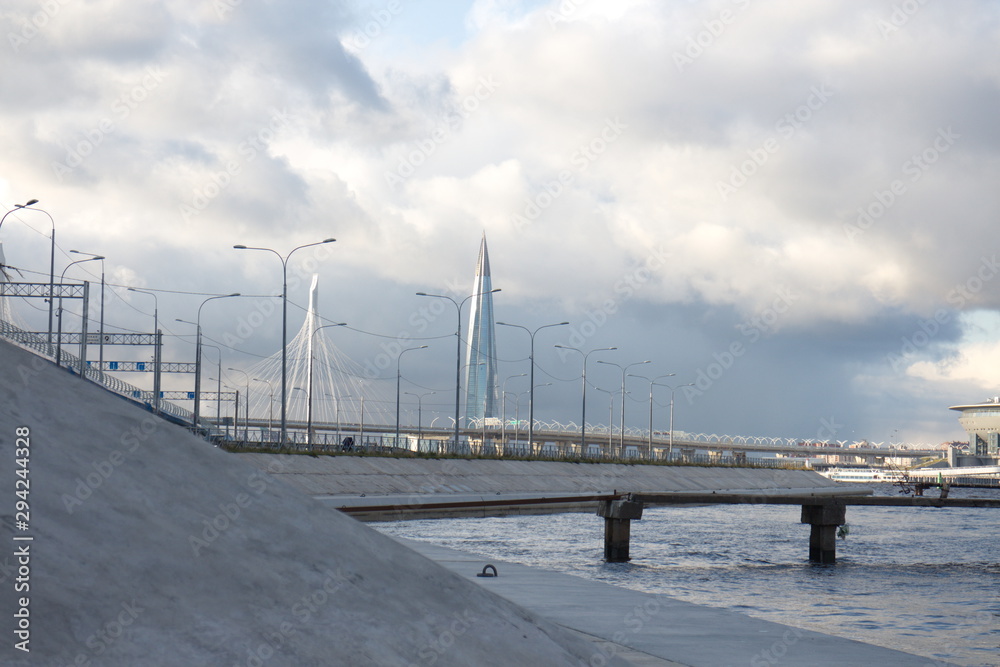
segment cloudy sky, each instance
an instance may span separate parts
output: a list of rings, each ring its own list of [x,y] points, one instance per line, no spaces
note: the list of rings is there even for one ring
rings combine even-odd
[[[845,440],[936,442],[965,437],[949,407],[999,394],[1000,338],[997,223],[1000,179],[1000,4],[991,1],[779,0],[380,0],[351,2],[142,0],[7,0],[0,11],[0,206],[5,211],[34,197],[52,216],[57,230],[57,273],[75,258],[68,249],[104,254],[108,283],[195,294],[157,293],[171,360],[191,358],[190,321],[207,295],[238,291],[258,297],[214,301],[201,309],[206,335],[226,344],[223,363],[242,369],[279,348],[281,327],[270,296],[280,292],[281,263],[272,253],[232,250],[234,243],[287,250],[332,236],[337,243],[298,251],[289,262],[292,332],[301,326],[310,270],[320,273],[322,314],[350,326],[329,335],[342,352],[395,385],[395,351],[424,343],[429,348],[404,357],[404,391],[441,390],[423,408],[445,416],[454,375],[454,307],[435,308],[415,291],[468,296],[481,236],[489,241],[497,319],[531,328],[569,320],[536,336],[536,392],[536,418],[578,421],[581,356],[552,346],[619,349],[592,355],[587,380],[605,390],[621,387],[621,370],[594,361],[653,362],[629,371],[695,387],[676,389],[675,426],[688,431]],[[0,229],[7,265],[46,275],[50,222],[42,213],[18,212]],[[115,288],[108,296],[106,321],[124,330],[149,330],[152,298]],[[498,327],[502,378],[527,372],[528,335]],[[648,381],[629,379],[628,426],[646,424]],[[587,421],[607,423],[609,395],[593,391]],[[669,389],[655,388],[655,426],[665,429]],[[44,322],[40,304],[13,303],[22,322]],[[99,277],[99,263],[70,268],[76,279]],[[525,378],[514,378],[507,390],[526,390]]]

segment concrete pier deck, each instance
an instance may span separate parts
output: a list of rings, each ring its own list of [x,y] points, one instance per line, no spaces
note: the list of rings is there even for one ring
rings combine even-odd
[[[643,593],[544,569],[490,559],[419,541],[396,538],[401,543],[517,605],[591,640],[596,650],[589,663],[595,667],[609,663],[612,656],[641,666],[726,667],[745,665],[752,667],[842,667],[846,665],[877,665],[881,667],[946,666],[942,662],[841,637],[796,628],[725,610],[676,600],[666,595]],[[498,569],[498,577],[476,577],[488,562]]]

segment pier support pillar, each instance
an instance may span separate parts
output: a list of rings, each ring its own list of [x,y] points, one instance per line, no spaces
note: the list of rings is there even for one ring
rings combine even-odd
[[[838,527],[846,523],[846,509],[845,505],[830,503],[818,505],[802,505],[801,523],[807,523],[811,525],[809,548],[809,560],[820,563],[836,563],[836,537]]]
[[[629,549],[631,520],[641,520],[643,507],[642,503],[626,500],[614,500],[599,502],[597,514],[605,518],[604,559],[608,562],[626,562],[630,560]]]

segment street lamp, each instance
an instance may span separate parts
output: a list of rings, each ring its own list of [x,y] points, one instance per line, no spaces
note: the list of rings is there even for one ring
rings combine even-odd
[[[283,444],[285,440],[287,431],[287,397],[288,393],[287,386],[287,263],[292,254],[299,249],[334,242],[335,238],[329,238],[322,241],[301,245],[294,248],[284,256],[274,249],[261,247],[251,247],[243,245],[233,245],[234,249],[260,250],[274,253],[280,260],[282,264],[283,281],[282,294],[282,363],[281,418],[280,437]]]
[[[199,306],[195,323],[196,329],[196,348],[195,352],[196,358],[195,374],[194,405],[193,426],[197,430],[200,417],[200,400],[202,341],[202,337],[200,321],[201,311],[205,304],[212,300],[223,298],[238,297],[241,293],[231,293],[231,294],[211,296],[204,300]],[[183,320],[178,319],[177,321],[188,323]]]
[[[417,451],[420,451],[420,441],[422,433],[422,397],[438,393],[434,391],[430,391],[420,394],[409,392],[403,392],[406,394],[416,396],[418,399],[418,421],[417,444]]]
[[[217,396],[216,425],[217,429],[222,421],[221,412],[221,398],[222,388],[229,389],[233,394],[235,398],[234,402],[233,435],[232,440],[235,442],[238,438],[239,390],[221,382],[221,371],[218,378],[207,378],[217,382]],[[225,439],[229,441],[228,428],[227,422],[226,429]]]
[[[268,438],[272,437],[273,425],[273,399],[274,391],[272,383],[268,379],[252,378],[256,382],[266,383],[269,388],[269,409],[268,432]]]
[[[38,199],[31,199],[25,204],[15,204],[14,208],[7,211],[0,219],[0,228],[2,228],[2,225],[5,220],[7,216],[16,211],[27,208],[32,205],[38,203]]]
[[[58,324],[57,343],[56,358],[57,366],[61,366],[61,344],[62,322],[62,296],[61,293],[59,298],[58,319]],[[71,266],[89,261],[93,261],[104,258],[100,256],[95,256],[72,262],[65,267],[60,276],[60,285],[65,277],[66,272]],[[86,377],[85,369],[81,368],[81,376]]]
[[[217,383],[216,402],[216,428],[218,429],[221,422],[221,394],[222,384],[221,379],[222,375],[221,358],[221,350],[218,346],[209,344],[203,344],[202,347],[212,348],[216,350],[217,354],[217,360],[218,378],[215,379]],[[226,436],[228,440],[228,427],[227,425]],[[236,436],[235,427],[234,427],[234,440]],[[184,322],[190,324],[195,324],[188,322]],[[213,378],[209,378],[211,381]]]
[[[582,386],[581,434],[581,448],[580,446],[581,457],[586,453],[586,444],[585,440],[586,432],[586,395],[587,383],[586,376],[587,360],[590,354],[599,351],[610,351],[617,350],[617,347],[599,348],[591,350],[585,353],[578,348],[560,345],[554,345],[558,348],[576,351],[583,355]]]
[[[529,451],[533,451],[533,431],[534,419],[533,415],[534,403],[533,397],[534,393],[534,336],[540,329],[566,325],[570,323],[565,321],[559,323],[543,325],[532,331],[525,327],[520,325],[497,322],[498,325],[508,326],[523,329],[529,334],[530,342],[529,363],[530,361],[530,376],[529,380],[531,392],[529,396],[529,424],[528,443]]]
[[[244,441],[249,443],[249,431],[248,433],[249,424],[250,386],[250,375],[244,371],[230,367],[226,370],[242,373],[245,378],[245,386],[246,390],[245,399],[245,409],[244,432]]]
[[[609,423],[608,428],[609,432],[608,437],[608,456],[613,458],[614,454],[613,449],[613,418],[614,396],[618,393],[619,389],[614,391],[604,389],[595,386],[595,389],[609,395]]]
[[[495,288],[485,292],[481,292],[469,295],[463,299],[460,303],[450,296],[444,295],[431,294],[423,292],[417,292],[416,295],[425,297],[446,299],[452,302],[456,306],[457,314],[456,345],[457,350],[456,355],[456,377],[454,431],[455,448],[457,449],[459,445],[459,431],[461,372],[461,310],[465,303],[473,297],[500,292],[502,288]]]
[[[158,299],[156,294],[149,291],[128,287],[127,291],[146,294],[154,297],[154,327],[153,331],[154,337],[154,413],[159,414],[160,401],[161,361],[161,338],[158,327]]]
[[[622,395],[621,408],[621,424],[619,454],[623,456],[625,451],[624,445],[625,425],[625,395],[626,397],[625,384],[627,370],[633,366],[641,365],[651,363],[650,359],[641,362],[637,362],[623,366],[613,362],[598,360],[597,363],[601,363],[618,367],[622,372],[622,380],[621,391]]]
[[[401,373],[400,366],[402,355],[409,351],[425,349],[429,346],[422,345],[420,346],[403,349],[397,356],[397,375],[396,398],[396,413],[395,436],[395,446],[399,448],[400,430],[400,401]]]
[[[99,368],[102,374],[104,373],[103,363],[104,359],[103,355],[104,335],[104,318],[105,296],[105,270],[104,257],[96,254],[83,252],[76,250],[70,250],[71,253],[86,255],[93,259],[100,259],[102,267],[101,280],[100,321],[99,361]]]
[[[674,428],[673,424],[674,414],[674,391],[679,388],[689,386],[695,386],[694,382],[672,387],[664,384],[659,385],[669,388],[671,393],[670,408],[670,432],[669,436],[668,459],[672,455],[672,451],[674,442]]]
[[[307,443],[311,449],[313,442],[313,401],[314,355],[313,351],[315,334],[323,328],[346,326],[346,323],[335,323],[333,324],[323,325],[313,330],[310,335],[308,369],[308,390],[307,419]]]
[[[337,442],[334,444],[342,444],[340,441],[341,431],[340,408],[341,399],[354,398],[354,395],[346,395],[340,396],[324,392],[326,396],[331,398],[334,400],[336,413],[335,417],[337,424],[337,433],[336,438]]]
[[[520,397],[526,394],[529,394],[529,402],[534,389],[547,386],[551,386],[551,382],[529,387],[528,390],[515,394],[515,420],[517,423],[515,426],[515,440],[517,440],[519,436],[519,427],[520,423],[519,416],[519,409]],[[530,440],[529,442],[529,448],[530,446]]]
[[[649,392],[649,426],[647,443],[648,455],[649,459],[652,460],[652,444],[653,422],[653,387],[657,380],[667,377],[673,377],[675,373],[671,373],[651,378],[644,376],[630,374],[631,377],[638,377],[646,380],[650,383]],[[656,385],[659,386],[668,386],[666,385]]]
[[[50,246],[50,265],[49,302],[47,342],[51,347],[53,329],[54,275],[55,237],[55,230],[54,219],[47,211],[37,208],[29,208],[40,201],[36,199],[32,199],[22,205],[19,204],[5,214],[0,220],[0,227],[2,227],[3,220],[12,212],[18,210],[32,210],[44,213],[49,218],[52,228]]]
[[[501,441],[504,447],[506,446],[506,393],[507,395],[506,386],[507,381],[517,377],[523,377],[527,375],[526,373],[521,373],[516,375],[510,376],[503,381],[501,397],[502,407],[501,430]]]

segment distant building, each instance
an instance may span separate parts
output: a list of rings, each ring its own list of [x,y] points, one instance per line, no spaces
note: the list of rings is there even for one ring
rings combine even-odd
[[[1000,397],[994,397],[982,403],[952,406],[948,408],[960,412],[959,420],[960,424],[969,434],[969,442],[968,457],[984,459],[995,459],[1000,458]],[[983,465],[989,461],[982,461]]]
[[[465,382],[466,390],[466,426],[486,418],[497,418],[497,361],[495,327],[490,268],[486,239],[484,232],[481,243],[473,288],[470,315],[466,354]]]

